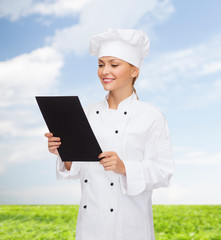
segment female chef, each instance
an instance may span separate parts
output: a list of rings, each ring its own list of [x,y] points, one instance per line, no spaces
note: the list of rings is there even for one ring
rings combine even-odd
[[[80,178],[82,193],[77,222],[76,240],[154,240],[154,234],[151,195],[154,188],[169,186],[169,181],[174,171],[174,166],[168,129],[164,116],[154,107],[137,99],[134,83],[138,76],[142,61],[149,51],[149,39],[142,31],[131,29],[110,29],[100,34],[93,36],[90,42],[90,53],[98,57],[98,75],[103,86],[108,93],[103,101],[90,105],[84,109],[87,117],[97,139],[103,151],[99,156],[101,162],[61,162],[57,149],[60,145],[62,140],[58,136],[54,137],[52,133],[47,133],[49,151],[57,155],[57,178],[74,179]]]

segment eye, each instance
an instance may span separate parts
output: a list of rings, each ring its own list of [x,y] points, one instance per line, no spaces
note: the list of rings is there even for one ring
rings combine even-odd
[[[100,68],[104,66],[103,64],[99,64],[98,67]]]
[[[115,64],[110,65],[113,67],[117,67],[119,65]]]

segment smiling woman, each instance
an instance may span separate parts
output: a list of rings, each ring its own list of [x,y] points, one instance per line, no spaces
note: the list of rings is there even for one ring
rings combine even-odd
[[[110,57],[103,57],[99,58],[99,62],[98,75],[103,86],[106,91],[110,91],[110,94],[108,100],[110,108],[113,108],[117,109],[117,104],[114,105],[112,93],[116,94],[114,95],[120,97],[119,100],[124,100],[127,95],[133,87],[133,79],[137,77],[139,73],[139,69],[136,67],[118,58]]]
[[[80,178],[82,191],[82,196],[78,216],[76,231],[76,240],[154,240],[154,234],[151,197],[153,189],[167,186],[174,171],[174,164],[171,149],[168,127],[164,116],[154,107],[138,100],[133,87],[135,81],[138,76],[143,59],[149,52],[149,39],[142,31],[131,29],[111,29],[106,32],[93,36],[90,43],[90,53],[98,57],[98,75],[105,91],[109,92],[104,100],[96,104],[89,105],[85,110],[86,115],[103,152],[98,157],[101,162],[62,162],[57,150],[61,143],[59,136],[55,136],[51,133],[47,133],[49,152],[58,155],[57,162],[57,178],[74,179]]]

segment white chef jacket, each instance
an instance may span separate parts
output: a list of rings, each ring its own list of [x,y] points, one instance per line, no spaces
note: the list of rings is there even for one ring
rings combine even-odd
[[[109,171],[105,171],[102,165],[98,162],[72,162],[71,170],[67,171],[59,156],[57,160],[57,178],[72,179],[80,178],[82,193],[79,209],[76,231],[76,240],[154,240],[154,234],[151,195],[154,188],[169,186],[169,181],[174,171],[174,163],[172,155],[171,146],[167,124],[163,115],[154,107],[137,99],[134,92],[129,97],[124,100],[118,105],[118,109],[110,109],[107,101],[109,94],[107,94],[104,100],[98,103],[89,106],[84,109],[87,117],[97,139],[101,147],[102,151],[114,151],[124,163],[126,171],[126,176]]]

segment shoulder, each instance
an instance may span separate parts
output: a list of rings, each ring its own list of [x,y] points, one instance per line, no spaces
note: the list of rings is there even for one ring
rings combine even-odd
[[[165,118],[163,114],[159,108],[153,105],[152,105],[149,103],[138,100],[135,105],[137,110],[140,113],[138,114],[148,118],[149,119],[151,118],[153,120],[160,120],[158,121],[163,120],[164,122]]]
[[[149,134],[160,134],[163,136],[169,136],[169,131],[167,121],[164,115],[159,108],[146,102],[138,101],[137,102],[137,108],[139,112],[138,114],[147,127]]]

